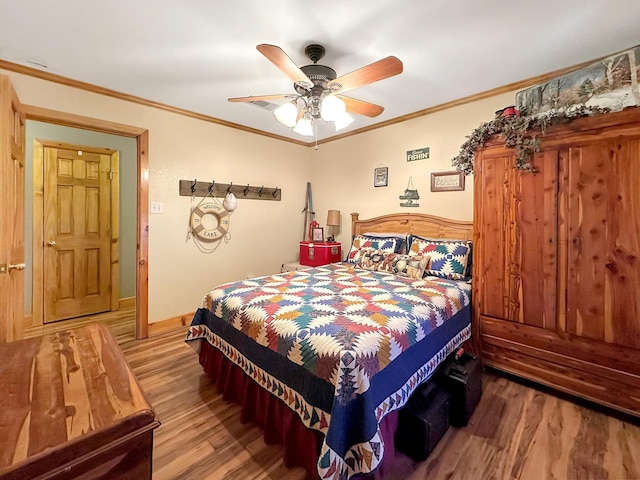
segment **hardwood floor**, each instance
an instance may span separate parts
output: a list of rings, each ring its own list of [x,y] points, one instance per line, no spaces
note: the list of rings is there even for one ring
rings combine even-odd
[[[42,326],[26,328],[24,332],[24,337],[28,338],[41,335],[80,327],[97,322],[104,323],[109,329],[114,336],[116,341],[120,344],[130,341],[135,340],[135,305],[112,312],[109,312],[48,323]]]
[[[426,461],[416,464],[407,459],[393,477],[398,479],[423,480],[515,479],[527,480],[640,479],[640,421],[617,418],[489,371],[485,373],[483,398],[466,428],[450,428]],[[282,464],[280,447],[266,445],[262,439],[262,431],[250,424],[240,424],[238,405],[224,401],[203,372],[196,355],[184,341],[185,328],[145,340],[121,342],[121,347],[162,423],[155,432],[153,464],[154,480],[175,479],[263,479],[292,480],[305,478],[305,470],[285,468]]]

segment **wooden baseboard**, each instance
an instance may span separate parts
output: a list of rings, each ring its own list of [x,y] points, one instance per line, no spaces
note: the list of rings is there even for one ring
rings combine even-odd
[[[174,317],[157,322],[152,323],[148,325],[149,333],[149,337],[168,331],[173,330],[180,328],[186,327],[190,324],[195,312],[191,312],[180,316]]]
[[[134,295],[133,297],[121,298],[119,300],[119,309],[135,308],[136,304],[136,298]]]

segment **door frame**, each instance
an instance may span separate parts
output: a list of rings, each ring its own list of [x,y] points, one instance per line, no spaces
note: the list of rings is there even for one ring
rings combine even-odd
[[[149,133],[147,129],[58,111],[24,104],[22,106],[26,120],[32,120],[112,134],[128,137],[135,138],[137,143],[137,224],[136,235],[137,239],[136,298],[136,339],[148,338],[148,235],[149,231],[148,216],[149,187],[148,154]]]
[[[45,149],[50,148],[56,148],[70,150],[77,150],[111,156],[111,180],[109,192],[110,200],[110,247],[109,251],[110,259],[110,312],[119,310],[120,300],[119,296],[120,270],[119,258],[120,248],[120,231],[119,226],[120,212],[119,189],[119,152],[113,149],[81,145],[35,138],[33,148],[33,196],[32,219],[33,236],[32,245],[32,318],[29,327],[40,326],[44,325],[44,264],[45,248],[43,234],[45,182]]]

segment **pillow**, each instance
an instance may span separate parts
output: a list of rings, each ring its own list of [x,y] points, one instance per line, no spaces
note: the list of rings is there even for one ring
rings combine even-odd
[[[362,235],[354,235],[352,245],[347,256],[346,261],[350,263],[354,263],[354,258],[359,250],[363,248],[371,248],[385,252],[394,253],[398,247],[397,239],[393,237],[383,237],[379,238],[375,237],[369,237]]]
[[[469,278],[471,274],[470,261],[469,263],[472,241],[425,238],[411,235],[409,238],[409,255],[429,255],[431,262],[424,274],[455,280],[464,280]]]
[[[421,255],[411,255],[392,253],[386,253],[382,262],[378,268],[378,272],[385,272],[418,280],[422,278],[430,260],[429,256]]]
[[[396,239],[397,243],[395,253],[407,254],[407,233],[384,232],[386,233],[372,232],[366,232],[361,235],[366,237],[377,238],[377,239],[384,238],[392,238]]]
[[[382,263],[385,254],[381,251],[374,248],[362,248],[354,255],[354,267],[357,268],[374,271],[378,270],[379,265]]]

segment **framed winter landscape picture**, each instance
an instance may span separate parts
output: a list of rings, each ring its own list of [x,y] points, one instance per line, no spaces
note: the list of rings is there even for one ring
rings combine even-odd
[[[518,109],[529,115],[535,116],[551,110],[564,109],[582,106],[608,108],[614,111],[619,111],[626,107],[640,105],[639,75],[640,45],[628,50],[618,53],[573,72],[555,78],[545,83],[534,86],[521,91],[516,94],[516,104]]]

